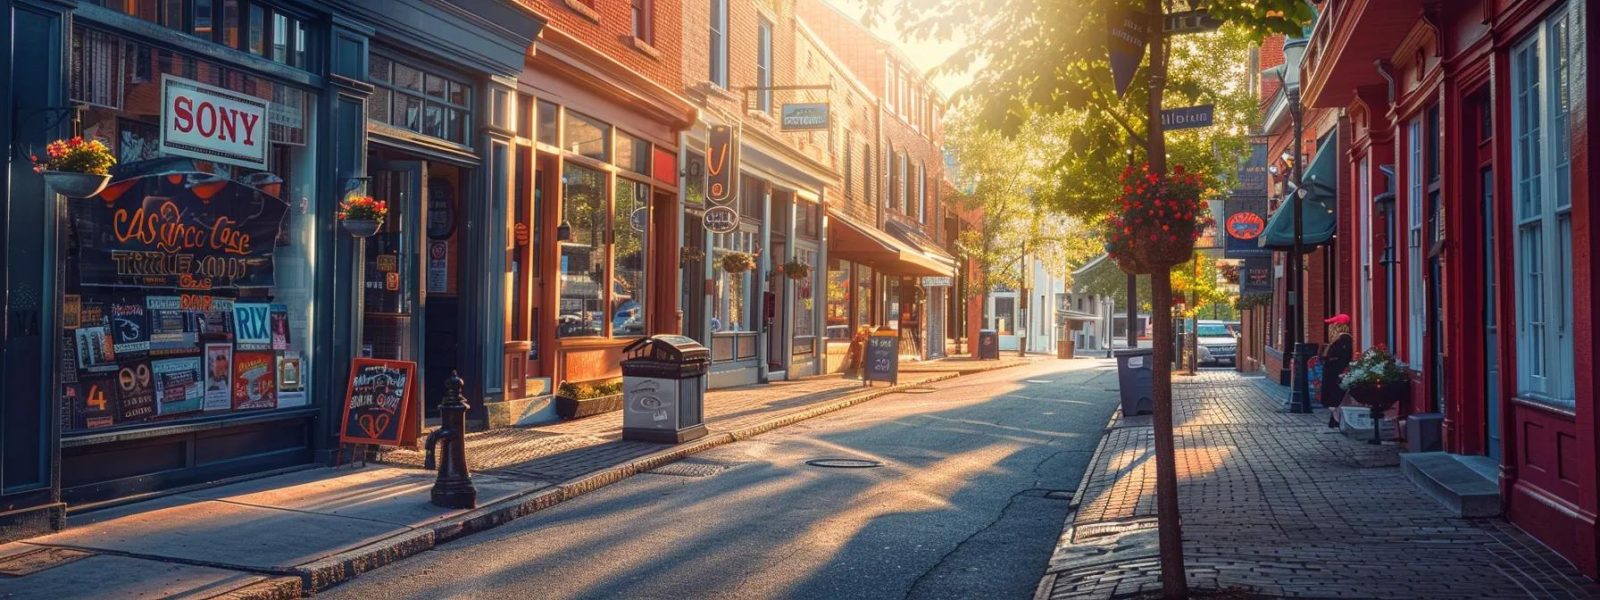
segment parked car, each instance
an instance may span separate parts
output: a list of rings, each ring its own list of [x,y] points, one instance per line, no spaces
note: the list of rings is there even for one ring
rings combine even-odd
[[[1215,320],[1202,320],[1198,322],[1196,331],[1200,362],[1204,364],[1234,364],[1238,342],[1238,337],[1223,321]]]

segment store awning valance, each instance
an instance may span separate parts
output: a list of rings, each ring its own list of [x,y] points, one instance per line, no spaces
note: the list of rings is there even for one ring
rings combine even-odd
[[[953,277],[956,272],[955,259],[934,247],[930,247],[863,223],[834,210],[829,210],[829,244],[828,257],[864,264],[882,272],[895,275]]]
[[[1330,136],[1322,144],[1303,176],[1304,197],[1299,199],[1303,221],[1301,235],[1302,246],[1308,248],[1327,243],[1332,239],[1336,229],[1336,201],[1337,157],[1335,136]],[[1286,251],[1294,246],[1294,207],[1291,203],[1297,201],[1297,193],[1293,189],[1270,217],[1258,241],[1260,247]]]

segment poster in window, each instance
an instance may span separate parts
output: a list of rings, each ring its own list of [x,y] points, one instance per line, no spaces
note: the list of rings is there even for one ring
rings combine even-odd
[[[115,378],[110,374],[85,377],[77,383],[63,385],[62,406],[69,429],[79,430],[99,428],[111,426],[115,422],[116,406]]]
[[[271,349],[276,350],[287,350],[290,346],[289,320],[287,306],[282,304],[270,304],[269,320],[271,341]]]
[[[171,415],[201,410],[204,396],[201,356],[184,357],[156,360],[151,362],[151,373],[154,381],[158,415]]]
[[[59,348],[58,367],[62,383],[74,383],[78,382],[79,372],[77,362],[77,356],[75,334],[66,331],[62,337],[62,343]]]
[[[146,300],[147,319],[150,327],[149,342],[149,349],[154,352],[178,350],[192,352],[197,345],[200,326],[200,313],[184,310],[179,296],[148,296]]]
[[[121,365],[116,373],[117,395],[120,412],[118,421],[124,423],[144,420],[156,415],[155,395],[150,364],[145,360]]]
[[[206,411],[228,410],[232,408],[233,356],[233,346],[228,343],[207,343],[205,347],[204,359],[205,381],[202,409]]]
[[[235,302],[233,308],[235,342],[239,350],[268,350],[272,348],[272,337],[270,321],[271,305],[264,303],[255,303]]]
[[[82,301],[81,296],[74,294],[63,295],[62,314],[63,327],[67,329],[75,329],[81,326],[80,318]]]
[[[81,327],[75,331],[75,337],[78,367],[83,371],[92,372],[108,372],[115,371],[117,367],[115,357],[114,345],[107,327],[98,325],[91,327]]]
[[[276,355],[269,351],[240,351],[234,353],[233,410],[268,409],[277,407]]]
[[[202,313],[201,334],[207,340],[232,341],[234,330],[234,300],[226,298],[215,298],[208,296],[189,296]]]
[[[299,352],[287,351],[278,356],[277,370],[278,386],[278,407],[283,408],[303,406],[309,402],[303,377],[303,363]]]
[[[111,331],[115,354],[122,355],[146,352],[150,349],[149,327],[146,308],[142,301],[112,303],[110,312]]]

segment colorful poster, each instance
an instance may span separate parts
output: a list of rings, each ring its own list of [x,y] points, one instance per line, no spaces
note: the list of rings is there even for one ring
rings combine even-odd
[[[63,296],[62,315],[63,327],[69,329],[74,329],[81,326],[80,318],[82,302],[81,296],[74,294],[67,294]]]
[[[78,309],[79,313],[79,327],[104,326],[110,325],[106,313],[106,306],[103,302],[84,300],[81,299]]]
[[[110,310],[112,338],[116,354],[122,355],[149,351],[150,344],[148,316],[143,302],[136,301],[129,303],[113,303]]]
[[[272,340],[270,321],[270,304],[235,302],[233,306],[235,342],[237,347],[242,350],[271,350]]]
[[[238,410],[263,409],[275,408],[277,404],[276,358],[273,352],[251,351],[239,351],[234,353],[233,409]]]
[[[116,374],[117,396],[120,411],[118,423],[142,421],[156,415],[155,400],[155,393],[150,364],[144,361],[121,365]]]
[[[203,389],[202,362],[200,356],[183,357],[157,360],[151,362],[151,371],[154,379],[155,393],[157,400],[157,414],[166,415],[197,411],[201,409],[204,394]]]
[[[202,312],[201,334],[206,340],[223,341],[232,341],[234,331],[234,300],[226,298],[215,298],[207,296],[192,296],[193,305]]]
[[[205,388],[202,407],[205,411],[228,410],[232,408],[233,356],[233,345],[226,343],[210,343],[205,345],[204,363],[205,375]]]
[[[302,359],[298,352],[288,351],[278,356],[277,369],[278,387],[278,407],[283,408],[303,406],[308,404],[308,398],[303,377],[303,364]]]
[[[290,346],[289,321],[287,306],[280,304],[271,304],[269,318],[271,341],[271,349],[276,350],[288,350]]]
[[[198,336],[200,328],[200,312],[185,310],[179,296],[148,296],[146,300],[147,317],[150,329],[149,348],[153,351],[164,351],[179,350],[192,352],[198,342]]]
[[[74,331],[78,365],[81,370],[91,372],[111,372],[116,370],[115,351],[108,329],[104,326],[94,326],[92,327],[82,327]]]
[[[98,375],[90,377],[86,377],[77,383],[63,385],[62,404],[64,424],[71,430],[93,429],[111,426],[115,422],[116,406],[114,378],[109,375]]]

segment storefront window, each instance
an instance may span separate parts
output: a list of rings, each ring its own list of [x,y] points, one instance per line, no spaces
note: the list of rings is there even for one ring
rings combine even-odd
[[[369,75],[376,90],[367,103],[368,119],[463,145],[469,145],[471,94],[470,87],[462,82],[410,61],[373,51],[369,60]]]
[[[849,312],[852,287],[850,277],[851,264],[837,260],[831,260],[827,276],[826,334],[829,339],[847,340],[851,338],[850,317]]]
[[[815,336],[815,300],[813,292],[813,282],[816,278],[814,273],[809,277],[795,282],[794,334],[796,338],[793,348],[795,354],[811,353],[814,345],[810,339]],[[814,265],[816,258],[816,251],[798,248],[795,253],[796,260],[808,265]]]
[[[613,217],[613,237],[615,261],[611,290],[612,328],[614,337],[645,335],[647,298],[646,289],[646,270],[648,263],[648,231],[650,221],[648,203],[651,188],[646,184],[618,178],[615,193]]]
[[[566,150],[594,160],[607,161],[610,156],[610,126],[602,122],[569,109],[564,111],[564,146]]]
[[[900,326],[901,303],[899,298],[901,283],[900,279],[896,277],[885,277],[885,323],[889,328],[898,330]]]
[[[703,176],[689,176],[684,179],[685,197],[685,205],[693,207],[705,207],[705,179],[703,175],[705,165],[703,156],[692,152],[687,154],[687,172],[692,173],[701,173]]]
[[[558,145],[558,115],[559,109],[556,104],[540,100],[537,104],[537,142],[553,146]]]
[[[994,309],[990,328],[997,331],[998,335],[1009,336],[1015,334],[1014,329],[1016,314],[1016,298],[1009,296],[1004,297],[994,297],[993,302]]]
[[[741,252],[753,256],[755,245],[755,233],[746,231],[737,231],[729,233],[713,235],[713,256],[716,287],[716,299],[711,317],[711,328],[713,332],[737,332],[753,330],[748,308],[750,297],[752,272],[729,273],[722,268],[722,257],[734,252]]]
[[[312,348],[309,344],[315,277],[316,154],[301,142],[314,121],[306,92],[194,57],[81,27],[73,34],[73,99],[89,106],[82,114],[83,136],[104,141],[118,158],[110,186],[96,198],[69,202],[68,257],[62,309],[68,351],[61,357],[63,424],[66,434],[307,406]],[[189,112],[166,111],[165,96],[179,106],[227,106],[230,123],[213,122],[207,145],[176,144],[205,129],[204,108]],[[260,145],[244,144],[246,138],[266,141]]]
[[[603,283],[607,277],[605,265],[606,191],[606,175],[599,171],[569,163],[565,167],[562,185],[562,218],[558,235],[560,250],[560,302],[557,333],[558,337],[597,336],[603,334],[602,316],[604,312]]]
[[[253,54],[287,65],[303,68],[307,66],[307,39],[305,26],[299,18],[263,3],[252,3],[242,16],[240,7],[243,0],[91,0],[91,3],[209,41]],[[273,33],[272,45],[266,43],[265,32],[269,22]],[[219,11],[221,15],[220,25],[217,20]]]
[[[858,325],[873,325],[872,313],[874,271],[869,267],[858,265],[856,284],[856,315]]]
[[[626,134],[619,134],[617,140],[618,144],[614,164],[620,167],[642,175],[650,175],[651,147],[650,143],[640,138]]]

